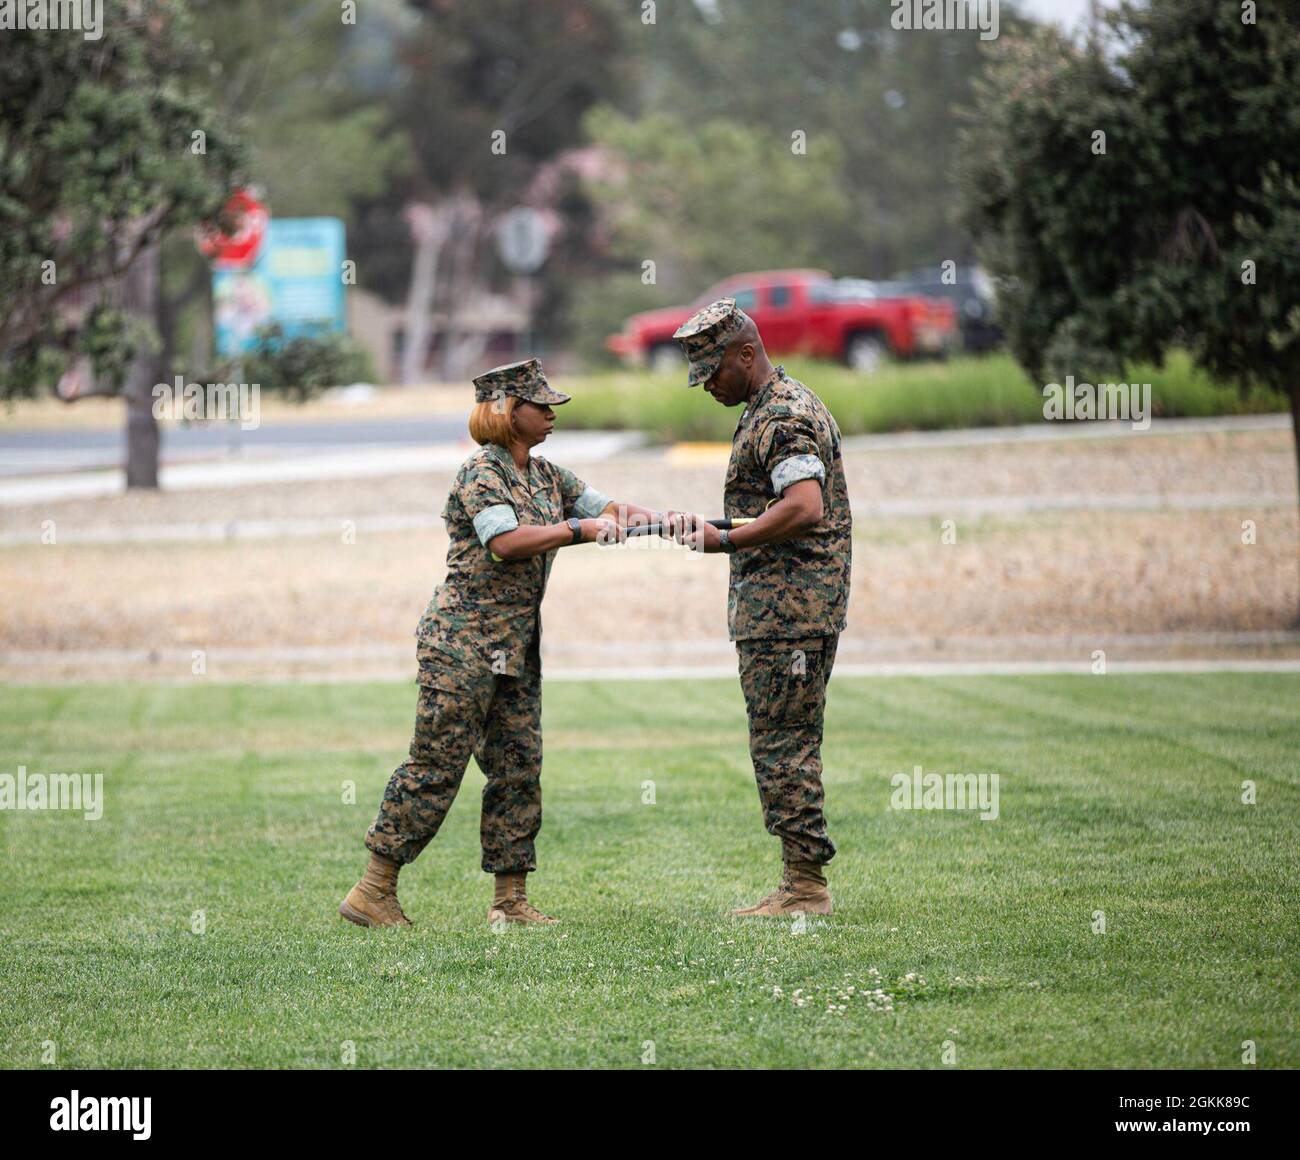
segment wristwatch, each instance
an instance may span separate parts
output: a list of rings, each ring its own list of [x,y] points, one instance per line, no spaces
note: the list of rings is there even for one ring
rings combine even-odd
[[[566,521],[572,533],[572,544],[576,545],[582,542],[582,530],[581,521],[576,518],[571,518]]]
[[[730,531],[723,528],[720,532],[720,541],[721,551],[728,554],[733,554],[737,549],[730,537]]]

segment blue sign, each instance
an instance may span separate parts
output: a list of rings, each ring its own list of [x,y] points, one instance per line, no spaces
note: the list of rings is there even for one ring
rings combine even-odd
[[[215,270],[213,277],[216,346],[219,357],[229,357],[244,353],[254,345],[256,332],[262,326],[278,322],[288,338],[343,331],[347,325],[342,264],[345,260],[345,232],[342,220],[331,218],[271,219],[261,251],[252,265],[244,269]]]

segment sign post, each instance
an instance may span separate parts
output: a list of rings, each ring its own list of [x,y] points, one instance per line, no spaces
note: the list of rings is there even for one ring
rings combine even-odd
[[[251,189],[243,188],[236,191],[226,203],[223,212],[237,223],[232,233],[224,233],[214,225],[201,228],[197,238],[198,248],[220,269],[241,269],[253,264],[260,253],[270,219],[270,211]]]
[[[545,217],[539,211],[525,207],[520,207],[510,211],[502,218],[497,232],[498,252],[504,265],[516,275],[524,298],[528,327],[525,337],[525,357],[533,355],[533,315],[535,286],[532,277],[546,261],[550,250],[550,238]]]

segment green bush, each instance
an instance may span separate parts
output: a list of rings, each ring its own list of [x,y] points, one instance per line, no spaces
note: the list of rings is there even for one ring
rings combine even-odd
[[[867,377],[837,364],[791,359],[786,369],[818,393],[830,408],[845,435],[898,431],[1007,426],[1043,422],[1042,384],[1033,385],[1008,354],[889,366]],[[679,376],[663,376],[631,371],[595,374],[565,381],[574,401],[564,409],[564,426],[581,429],[641,429],[658,441],[730,440],[741,411],[723,408],[699,391],[686,389],[685,363]],[[1245,395],[1222,388],[1181,353],[1171,358],[1163,368],[1138,365],[1115,380],[1152,384],[1152,413],[1158,417],[1182,417],[1284,411],[1287,405],[1282,395],[1258,389]]]
[[[331,332],[288,339],[279,324],[271,324],[258,330],[256,345],[244,358],[244,375],[247,381],[260,383],[263,389],[282,391],[296,402],[311,398],[324,389],[374,377],[368,353],[349,335]]]

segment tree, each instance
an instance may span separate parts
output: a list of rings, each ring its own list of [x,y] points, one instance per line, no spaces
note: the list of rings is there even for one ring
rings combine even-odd
[[[128,483],[156,486],[157,431],[149,389],[156,376],[157,337],[143,321],[157,309],[158,244],[166,231],[215,216],[242,174],[243,149],[186,82],[197,66],[182,5],[160,0],[146,5],[111,4],[105,14],[103,39],[90,40],[60,31],[8,33],[11,44],[0,58],[0,333],[0,396],[31,395],[74,373],[82,390],[117,394],[128,384]],[[206,155],[191,152],[192,133],[206,133]]]
[[[618,92],[623,61],[617,14],[622,0],[550,0],[545,4],[521,4],[514,0],[408,0],[409,24],[397,26],[391,125],[405,139],[411,161],[408,173],[365,206],[360,235],[369,260],[359,272],[362,283],[392,301],[405,299],[408,316],[405,379],[419,374],[425,355],[420,331],[435,305],[443,305],[451,321],[441,371],[450,377],[459,375],[473,352],[457,340],[456,314],[471,291],[503,276],[489,241],[502,212],[524,203],[555,210],[564,208],[563,222],[583,222],[586,213],[568,182],[552,181],[550,194],[534,188],[544,171],[581,142],[581,121],[586,109]],[[582,269],[585,241],[573,229],[562,229],[539,279],[549,318],[557,320]]]
[[[213,108],[238,127],[248,149],[248,167],[274,216],[337,216],[353,225],[353,212],[359,201],[380,195],[407,164],[404,140],[386,130],[390,37],[386,23],[401,0],[370,0],[357,24],[343,22],[340,7],[309,0],[190,0],[193,28],[203,65],[195,79]],[[164,246],[160,328],[164,378],[209,364],[212,341],[211,270],[186,233],[175,233]]]
[[[109,0],[98,41],[61,31],[9,32],[0,62],[0,330],[0,398],[26,397],[61,384],[63,397],[124,394],[127,405],[127,486],[157,487],[159,438],[151,388],[165,377],[160,332],[169,333],[161,257],[164,238],[181,234],[192,249],[191,228],[219,217],[232,191],[248,179],[248,149],[225,115],[204,97],[210,50],[198,37],[183,0]],[[309,365],[300,355],[292,359],[263,358],[263,365],[278,367]],[[260,384],[266,390],[293,389],[301,384],[273,381]]]
[[[621,322],[618,308],[646,309],[692,298],[720,276],[763,267],[817,266],[839,275],[885,278],[904,268],[973,259],[973,242],[958,222],[955,165],[958,135],[952,108],[971,99],[973,81],[987,65],[976,29],[897,31],[891,25],[892,7],[874,0],[779,4],[758,0],[658,0],[651,24],[642,4],[627,5],[624,33],[632,91],[617,112],[602,107],[586,120],[592,139],[624,159],[630,181],[600,183],[593,191],[604,216],[616,223],[611,267],[599,285],[584,287],[582,304],[588,351]],[[640,261],[656,260],[658,283],[637,289]],[[1002,31],[1023,25],[1003,7]]]
[[[891,25],[892,6],[873,0],[775,4],[760,0],[659,0],[655,25],[642,24],[638,5],[630,5],[625,36],[637,85],[630,112],[639,117],[662,114],[677,118],[686,137],[701,120],[725,119],[789,146],[794,130],[806,132],[810,159],[823,145],[836,149],[838,172],[834,178],[851,209],[837,230],[827,232],[820,264],[831,264],[841,273],[884,278],[902,266],[970,255],[970,240],[957,221],[954,165],[958,141],[952,108],[967,101],[988,60],[977,30],[896,31]],[[1021,25],[1015,14],[1003,12],[1002,34]],[[730,178],[726,157],[715,159]]]
[[[1300,1],[1284,0],[1258,6],[1206,0],[1125,1],[1096,35],[1080,46],[1049,30],[1003,44],[1000,62],[979,89],[964,141],[963,177],[970,224],[1001,287],[1000,307],[1013,351],[1032,378],[1043,382],[1069,373],[1101,382],[1121,358],[1160,362],[1170,349],[1181,346],[1218,378],[1246,389],[1263,384],[1289,396],[1300,472],[1300,243]]]
[[[838,179],[844,153],[835,139],[820,142],[805,155],[793,153],[791,139],[716,117],[687,125],[665,113],[633,120],[602,108],[588,118],[588,130],[594,141],[622,159],[616,177],[596,184],[613,232],[612,249],[633,264],[652,259],[665,269],[664,290],[692,298],[713,281],[741,270],[819,264],[850,213],[850,202]]]
[[[201,82],[213,105],[238,126],[248,148],[250,168],[274,212],[281,216],[326,215],[347,218],[358,200],[378,196],[408,161],[401,138],[384,128],[388,113],[388,33],[378,23],[377,0],[363,4],[356,24],[343,22],[339,5],[314,0],[189,0],[194,28],[207,65]],[[385,0],[385,8],[393,9],[396,0]]]

